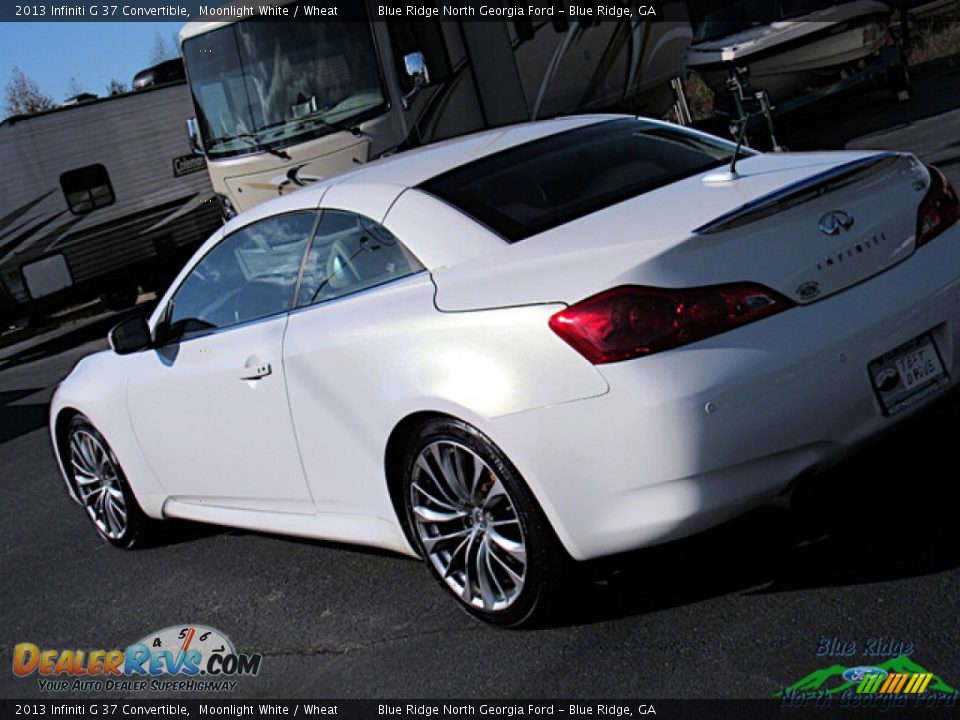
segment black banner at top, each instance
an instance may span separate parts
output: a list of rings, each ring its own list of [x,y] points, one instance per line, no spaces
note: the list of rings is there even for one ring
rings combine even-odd
[[[290,22],[334,20],[349,21],[431,20],[477,22],[512,20],[523,22],[552,21],[587,26],[607,22],[701,19],[710,15],[715,23],[740,23],[748,11],[750,24],[797,19],[816,21],[817,15],[848,0],[795,0],[791,3],[750,3],[715,0],[413,0],[232,0],[107,0],[97,3],[86,0],[36,0],[32,2],[3,3],[0,7],[0,22],[134,22],[138,21],[183,23],[196,20],[227,21],[248,18],[267,21]],[[920,2],[916,0],[888,0],[889,9],[927,17],[928,6],[936,5],[938,9],[932,17],[941,22],[960,22],[960,12],[956,2]]]
[[[231,3],[215,0],[108,0],[98,3],[81,0],[37,0],[33,2],[3,4],[0,8],[0,22],[134,22],[138,21],[183,23],[198,20],[227,22],[243,19],[290,22],[335,20],[350,21],[432,20],[486,22],[510,20],[579,22],[583,25],[630,20],[658,21],[664,19],[682,19],[686,16],[685,3],[678,0],[419,0],[410,3],[399,0],[264,0],[237,0]]]

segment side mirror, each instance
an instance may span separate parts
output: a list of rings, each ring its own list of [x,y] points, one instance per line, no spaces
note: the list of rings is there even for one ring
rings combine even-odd
[[[200,137],[199,128],[196,117],[191,117],[186,120],[186,126],[190,147],[193,153],[200,156],[205,156],[205,154]]]
[[[108,334],[109,345],[118,355],[125,355],[141,351],[150,347],[152,343],[149,327],[145,319],[138,315],[126,319],[114,327]]]
[[[415,97],[425,88],[430,85],[430,76],[425,57],[422,52],[416,51],[405,55],[403,59],[405,71],[413,85],[411,91],[401,98],[401,104],[405,110],[409,110]]]

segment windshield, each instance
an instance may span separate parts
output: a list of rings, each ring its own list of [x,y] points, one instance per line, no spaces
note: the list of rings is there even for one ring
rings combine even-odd
[[[552,135],[475,160],[422,183],[419,187],[458,208],[493,230],[510,242],[515,242],[690,176],[729,162],[735,146],[725,141],[639,120],[626,118],[602,122]]]
[[[244,20],[184,41],[183,52],[205,148],[211,157],[221,157],[255,151],[264,146],[282,147],[358,122],[386,104],[369,24],[361,22],[277,22]]]

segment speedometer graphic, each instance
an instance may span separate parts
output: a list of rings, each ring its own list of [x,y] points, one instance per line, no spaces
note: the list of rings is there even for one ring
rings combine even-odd
[[[150,634],[139,640],[138,644],[146,646],[152,654],[168,653],[171,659],[190,657],[194,666],[201,668],[208,668],[210,659],[213,655],[228,656],[236,655],[235,649],[230,639],[223,633],[212,627],[196,624],[171,626]],[[207,674],[202,669],[199,674]]]

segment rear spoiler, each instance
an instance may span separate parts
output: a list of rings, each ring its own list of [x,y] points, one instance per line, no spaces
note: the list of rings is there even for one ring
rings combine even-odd
[[[887,167],[901,157],[901,153],[885,151],[836,166],[828,170],[770,192],[724,214],[693,230],[695,234],[703,235],[723,231],[747,224],[836,190],[848,184],[868,171],[876,171]]]

